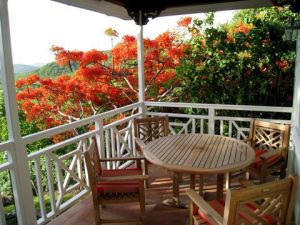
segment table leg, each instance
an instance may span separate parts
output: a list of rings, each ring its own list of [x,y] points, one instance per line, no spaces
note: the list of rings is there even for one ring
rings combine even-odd
[[[225,188],[226,190],[230,189],[230,173],[228,172],[226,173],[225,174]]]
[[[172,197],[171,199],[167,199],[163,201],[163,204],[169,206],[176,207],[180,207],[179,196],[179,178],[180,174],[175,172],[173,172],[173,183],[172,187],[173,189],[172,193]]]
[[[223,196],[223,190],[224,178],[224,174],[218,174],[217,177],[217,199],[221,199]]]
[[[179,173],[174,172],[173,175],[173,201],[175,205],[179,205]]]
[[[203,184],[204,186],[203,181],[203,175],[199,175],[199,194],[202,198],[204,194],[203,191]]]
[[[190,187],[191,189],[195,189],[195,176],[196,175],[192,174],[190,176]]]

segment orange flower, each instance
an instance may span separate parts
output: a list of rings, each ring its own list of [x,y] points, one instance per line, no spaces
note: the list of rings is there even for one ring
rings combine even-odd
[[[177,26],[188,27],[192,20],[192,18],[190,17],[185,17],[181,18],[177,23],[179,25]]]
[[[234,30],[234,33],[244,33],[246,35],[248,34],[250,30],[254,27],[252,23],[250,24],[245,24],[241,22],[240,23],[239,22],[237,26]]]

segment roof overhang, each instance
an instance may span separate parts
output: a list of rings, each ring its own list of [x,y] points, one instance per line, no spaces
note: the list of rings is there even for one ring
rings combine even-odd
[[[51,0],[58,2],[85,9],[126,20],[134,19],[138,25],[140,24],[139,17],[139,11],[142,11],[142,24],[147,24],[149,16],[150,17],[178,15],[207,12],[251,8],[267,7],[276,4],[278,0]],[[285,0],[285,2],[295,1],[298,5],[299,0]]]

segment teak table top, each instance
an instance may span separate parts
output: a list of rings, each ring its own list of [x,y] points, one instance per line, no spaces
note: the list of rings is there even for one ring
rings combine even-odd
[[[180,135],[173,135],[160,138],[150,142],[146,146],[143,150],[144,156],[152,163],[163,167],[173,171],[197,174],[220,174],[244,168],[251,164],[255,159],[255,153],[251,146],[241,141],[236,139],[218,135],[200,134],[182,134]]]

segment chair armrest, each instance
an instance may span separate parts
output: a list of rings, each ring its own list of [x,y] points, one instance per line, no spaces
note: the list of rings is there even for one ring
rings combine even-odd
[[[271,157],[277,155],[281,155],[283,151],[284,150],[287,148],[279,148],[277,149],[272,151],[268,151],[268,152],[262,154],[260,157],[262,160],[266,160]]]
[[[135,160],[137,161],[144,160],[146,159],[142,156],[132,156],[130,157],[120,157],[110,158],[104,159],[100,159],[101,162],[118,161],[122,161]]]
[[[219,225],[222,225],[223,223],[223,219],[218,212],[214,209],[198,194],[192,189],[190,189],[186,191],[187,196],[194,202],[201,211],[201,212],[207,216],[209,216],[213,218]]]
[[[135,142],[139,145],[142,150],[146,145],[140,138],[139,138],[135,138]]]
[[[128,181],[137,180],[141,180],[141,181],[149,179],[149,175],[131,175],[129,176],[114,176],[108,177],[110,176],[104,177],[100,177],[99,181]]]

